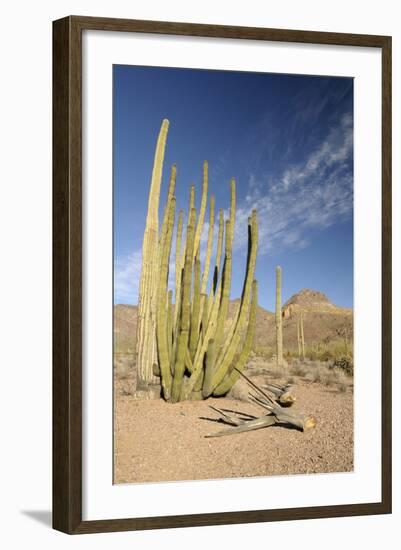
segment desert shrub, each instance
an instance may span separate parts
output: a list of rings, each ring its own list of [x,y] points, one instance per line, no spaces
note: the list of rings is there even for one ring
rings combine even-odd
[[[256,356],[261,357],[264,359],[272,359],[275,354],[275,351],[273,347],[267,346],[255,346],[253,350],[255,355]]]
[[[297,351],[285,349],[283,353],[283,357],[287,365],[291,365],[295,362],[299,360],[298,353]]]
[[[124,379],[121,384],[119,388],[119,391],[120,395],[125,396],[130,396],[134,395],[134,386],[132,382]]]
[[[325,377],[324,380],[325,385],[328,386],[334,385],[338,380],[338,376],[337,373],[333,372],[328,372]]]
[[[305,353],[306,358],[307,358],[312,361],[314,361],[318,359],[319,355],[318,351],[314,348],[306,348]]]
[[[335,360],[342,358],[342,357],[353,356],[353,352],[352,345],[347,345],[342,341],[337,341],[335,342],[334,342],[331,348],[331,352],[334,359]]]
[[[114,373],[116,377],[122,379],[126,379],[132,377],[135,370],[134,367],[134,363],[133,359],[131,355],[119,353],[121,354],[115,353],[114,356]]]
[[[291,371],[293,375],[303,377],[301,376],[305,376],[306,372],[305,368],[300,364],[294,364],[292,367]]]
[[[344,393],[347,391],[347,385],[344,383],[340,383],[338,386],[339,392]]]
[[[331,360],[332,360],[333,357],[331,352],[327,349],[326,350],[322,350],[319,354],[319,360],[323,362],[327,362]]]
[[[352,344],[347,345],[342,341],[337,341],[326,344],[324,346],[320,345],[310,348],[306,350],[306,356],[312,360],[318,360],[322,362],[330,362],[332,363],[346,356],[352,357]]]
[[[346,374],[349,376],[353,376],[353,367],[354,369],[353,361],[353,357],[350,355],[343,355],[334,360],[332,367],[334,369],[340,369]]]
[[[312,381],[316,383],[321,382],[322,377],[321,370],[319,369],[317,369],[313,372],[312,377]]]

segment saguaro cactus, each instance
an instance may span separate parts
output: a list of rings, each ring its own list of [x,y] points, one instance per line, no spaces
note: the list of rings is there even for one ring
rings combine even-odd
[[[156,149],[154,175],[150,189],[148,220],[145,231],[140,303],[140,326],[138,344],[142,360],[152,356],[153,372],[160,375],[164,398],[168,401],[205,398],[211,395],[224,395],[238,379],[238,371],[244,368],[252,345],[257,305],[257,284],[254,279],[258,242],[257,214],[254,210],[248,221],[248,254],[243,291],[238,310],[226,329],[231,283],[232,259],[236,204],[236,185],[234,177],[230,182],[230,200],[229,219],[225,220],[223,210],[219,211],[219,227],[213,281],[209,294],[207,292],[214,234],[215,201],[213,195],[210,199],[209,223],[206,252],[203,270],[200,259],[200,246],[207,205],[208,177],[208,164],[206,160],[203,165],[202,191],[198,219],[195,204],[195,187],[191,187],[185,243],[182,247],[183,212],[179,212],[175,251],[175,304],[172,303],[172,293],[168,288],[168,278],[175,214],[175,192],[176,167],[172,167],[169,189],[160,236],[155,231],[158,223],[157,212],[160,193],[161,168],[168,122],[164,121]],[[152,334],[156,336],[158,356],[156,361],[152,353]],[[151,242],[155,248],[150,249],[149,238],[150,230],[153,238]],[[154,334],[152,322],[156,319],[156,329]]]
[[[159,260],[158,251],[159,231],[158,227],[159,223],[158,213],[159,209],[160,191],[164,158],[169,121],[165,119],[162,123],[156,146],[148,203],[148,208],[142,250],[142,265],[138,306],[137,341],[137,366],[138,386],[143,388],[153,383],[158,383],[158,379],[153,375],[153,365],[158,363],[156,344],[156,301],[158,264]]]
[[[301,311],[299,319],[299,341],[300,355],[302,360],[305,360],[305,348],[304,331],[303,314]]]
[[[282,271],[280,266],[276,266],[276,307],[275,311],[276,331],[276,363],[278,368],[281,368],[283,365],[283,343],[282,320],[281,295],[282,279]]]
[[[301,347],[301,343],[300,324],[300,319],[301,318],[297,317],[297,336],[298,352],[298,356],[300,360],[301,358],[302,351]]]

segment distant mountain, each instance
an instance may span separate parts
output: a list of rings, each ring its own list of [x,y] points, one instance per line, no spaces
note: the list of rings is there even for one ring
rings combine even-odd
[[[309,289],[303,289],[292,296],[283,306],[283,317],[286,319],[296,316],[301,312],[310,312],[315,313],[320,312],[331,313],[352,314],[352,309],[338,307],[332,303],[324,293]]]
[[[285,302],[282,309],[283,323],[283,339],[284,349],[297,350],[297,323],[301,313],[303,313],[305,342],[306,347],[320,343],[330,343],[337,340],[343,340],[345,332],[352,342],[353,328],[353,309],[340,307],[332,303],[324,293],[309,289],[302,289]],[[258,309],[265,311],[265,321],[260,318],[261,326],[256,326],[255,345],[273,346],[275,342],[275,316],[262,308]]]
[[[137,306],[129,305],[114,305],[114,352],[130,353],[134,353],[135,349],[137,318]]]
[[[282,308],[284,349],[297,350],[297,321],[302,311],[304,319],[304,330],[306,346],[322,343],[330,343],[337,340],[343,340],[344,330],[348,333],[348,338],[352,341],[353,327],[353,310],[349,308],[344,308],[334,305],[325,294],[314,290],[304,289],[290,297]],[[135,352],[135,343],[137,319],[137,307],[129,305],[115,305],[114,310],[114,348],[116,352],[131,353]],[[259,306],[257,312],[254,347],[275,346],[275,314]],[[230,302],[228,317],[232,318],[239,305],[239,299]]]

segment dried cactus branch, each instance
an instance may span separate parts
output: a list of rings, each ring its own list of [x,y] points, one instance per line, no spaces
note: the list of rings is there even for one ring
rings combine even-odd
[[[224,429],[214,433],[209,433],[205,435],[206,438],[219,437],[227,435],[231,435],[264,428],[271,426],[277,423],[277,422],[274,416],[264,416],[266,417],[257,418],[244,423],[239,425],[233,426],[229,428]]]

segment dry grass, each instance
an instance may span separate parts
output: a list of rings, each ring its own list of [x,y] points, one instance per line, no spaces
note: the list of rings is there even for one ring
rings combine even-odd
[[[313,361],[317,361],[328,362],[333,363],[343,357],[349,356],[352,357],[353,355],[353,348],[352,344],[347,344],[342,340],[337,340],[331,342],[327,344],[318,344],[314,346],[306,348],[305,353],[306,358]]]
[[[302,363],[294,363],[291,368],[291,372],[294,376],[299,377],[304,377],[307,371],[306,370]]]
[[[260,358],[262,358],[266,360],[271,360],[275,356],[275,352],[276,352],[275,348],[270,346],[255,346],[253,350],[254,355]]]
[[[336,340],[326,344],[317,344],[313,346],[307,346],[305,349],[305,360],[310,361],[326,362],[332,364],[345,357],[353,357],[353,348],[352,344],[346,345],[344,341],[340,340]],[[255,346],[254,351],[255,355],[263,358],[267,360],[274,358],[275,354],[275,348],[267,346]],[[294,350],[284,350],[284,358],[288,364],[296,363],[300,361],[298,351]]]
[[[315,384],[336,390],[339,392],[344,393],[353,388],[353,377],[348,375],[341,369],[333,368],[330,363],[319,361],[313,361],[309,360],[301,361],[297,359],[287,366],[280,369],[276,366],[274,360],[267,361],[262,357],[258,357],[254,356],[249,366],[248,374],[256,376],[262,374],[269,380],[295,385],[300,382],[304,383]]]
[[[351,390],[353,386],[353,377],[346,375],[341,369],[334,369],[329,365],[327,363],[314,361],[306,361],[306,362],[298,364],[291,368],[291,373],[295,378],[297,377],[315,384],[320,384],[329,388],[333,388],[343,393],[347,391],[349,387]]]

